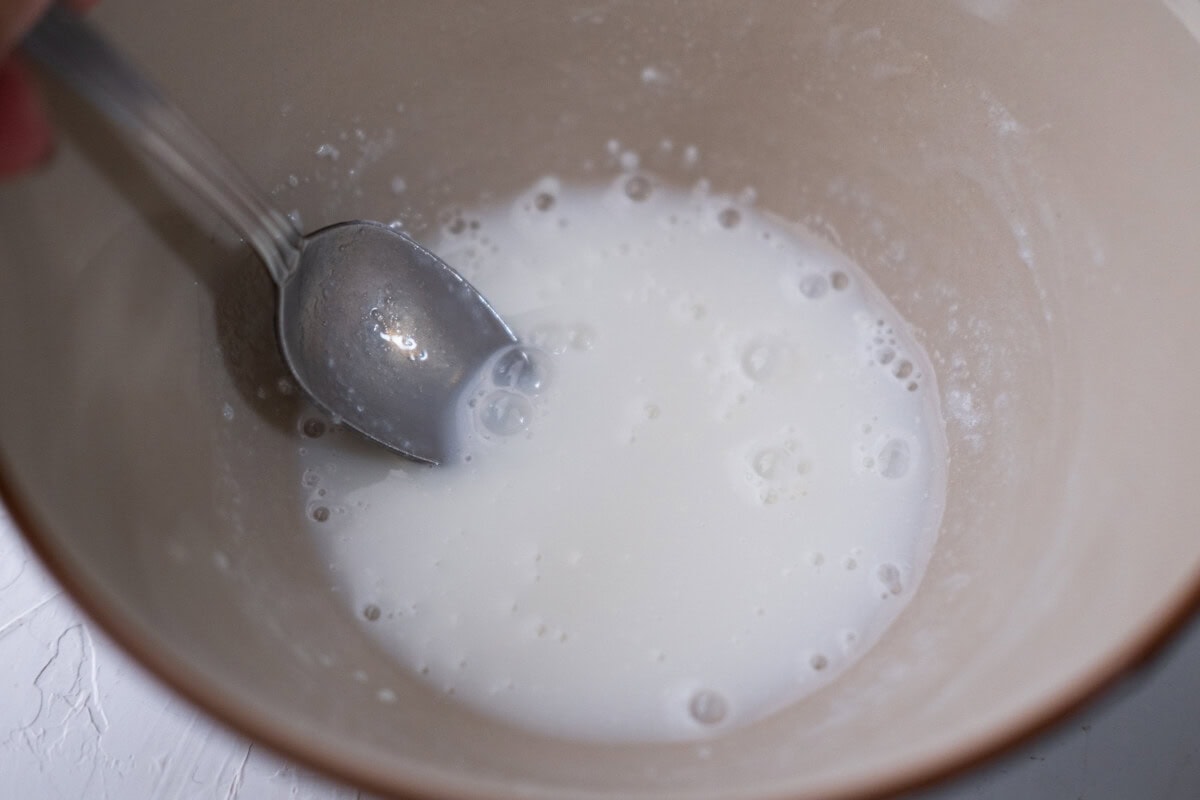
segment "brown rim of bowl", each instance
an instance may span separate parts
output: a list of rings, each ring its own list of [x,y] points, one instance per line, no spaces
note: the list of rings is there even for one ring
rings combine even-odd
[[[333,752],[289,731],[283,721],[277,723],[246,711],[200,675],[190,679],[183,664],[161,653],[139,636],[135,625],[90,596],[87,579],[73,569],[59,554],[20,496],[0,454],[0,498],[18,530],[50,572],[81,610],[130,656],[174,692],[239,735],[262,744],[283,757],[296,761],[357,788],[395,798],[461,800],[494,798],[484,782],[456,777],[449,783],[442,772],[430,769],[401,787],[364,761],[356,768]],[[1138,635],[1121,647],[1113,657],[1080,675],[1056,702],[1028,712],[1004,728],[963,744],[959,749],[911,766],[899,773],[868,777],[858,785],[821,794],[822,800],[873,800],[938,784],[969,772],[990,760],[1056,728],[1105,691],[1157,656],[1200,608],[1200,574],[1196,574],[1187,590]],[[786,800],[799,797],[793,794],[765,794],[760,800]]]

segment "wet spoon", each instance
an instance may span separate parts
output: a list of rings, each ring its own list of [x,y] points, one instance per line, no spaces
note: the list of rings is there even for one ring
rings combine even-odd
[[[514,334],[477,290],[437,257],[406,236],[378,222],[345,221],[302,236],[290,220],[276,209],[227,157],[87,23],[65,8],[52,7],[23,42],[23,48],[105,115],[131,141],[210,203],[259,255],[278,288],[277,331],[283,357],[296,380],[316,404],[338,420],[406,457],[437,464],[446,459],[457,446],[456,411],[462,395],[493,356],[516,343]]]

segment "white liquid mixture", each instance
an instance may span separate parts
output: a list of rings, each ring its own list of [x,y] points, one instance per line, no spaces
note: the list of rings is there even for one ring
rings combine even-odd
[[[488,296],[526,343],[540,349],[541,387],[507,372],[469,411],[477,435],[460,462],[434,469],[401,462],[379,451],[343,447],[351,435],[336,431],[305,442],[302,459],[314,534],[334,566],[335,579],[367,629],[417,675],[477,710],[555,736],[614,741],[687,739],[755,721],[832,681],[872,645],[913,594],[937,538],[946,484],[945,441],[930,364],[903,321],[857,268],[827,245],[725,198],[668,190],[647,177],[625,175],[608,189],[566,188],[547,177],[514,201],[460,212],[430,245]]]

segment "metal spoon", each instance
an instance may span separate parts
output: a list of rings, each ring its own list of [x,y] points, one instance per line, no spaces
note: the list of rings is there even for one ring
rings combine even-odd
[[[310,398],[335,418],[406,457],[437,464],[454,452],[459,436],[455,422],[461,397],[492,357],[517,341],[513,333],[476,289],[432,253],[399,232],[377,222],[353,221],[330,226],[304,236],[266,199],[227,157],[87,23],[61,6],[52,7],[23,42],[23,48],[99,110],[132,141],[211,204],[258,253],[278,287],[277,332],[284,360]]]

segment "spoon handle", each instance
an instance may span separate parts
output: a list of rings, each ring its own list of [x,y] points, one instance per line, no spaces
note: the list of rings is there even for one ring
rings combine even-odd
[[[140,148],[211,204],[259,254],[275,282],[282,287],[298,262],[301,237],[294,224],[267,200],[238,167],[144,76],[118,53],[91,25],[61,5],[54,5],[24,39],[22,48],[96,108]]]

